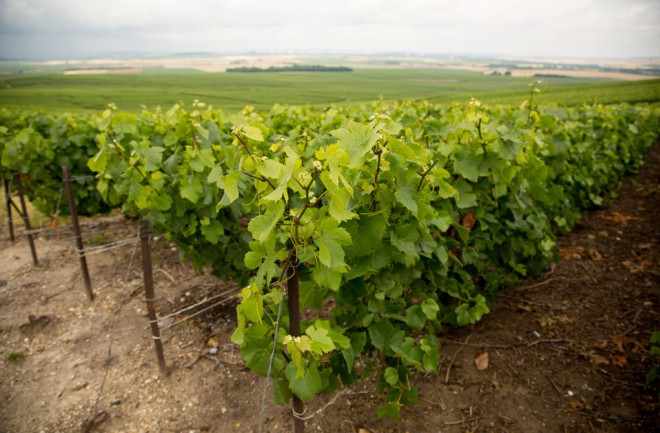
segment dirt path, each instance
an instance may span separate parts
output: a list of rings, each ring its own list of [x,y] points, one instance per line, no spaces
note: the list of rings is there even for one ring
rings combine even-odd
[[[656,147],[639,174],[628,180],[610,205],[586,215],[571,235],[560,239],[563,261],[544,275],[502,293],[493,306],[492,313],[475,326],[448,330],[441,336],[443,357],[439,373],[419,378],[420,403],[404,409],[402,423],[376,419],[376,407],[381,402],[374,380],[363,382],[307,422],[307,432],[450,432],[660,432],[660,409],[653,390],[642,390],[645,373],[650,369],[649,338],[652,331],[660,328],[660,193],[660,145]],[[72,239],[66,231],[43,235],[37,242],[42,265],[34,269],[25,238],[11,245],[5,230],[0,241],[0,279],[9,280],[0,290],[0,432],[257,432],[263,380],[245,368],[236,347],[228,341],[234,326],[231,286],[217,285],[211,277],[198,276],[177,260],[177,252],[162,239],[153,242],[157,301],[160,317],[212,295],[226,302],[197,317],[164,331],[165,352],[170,374],[164,378],[159,375],[144,308],[139,252],[131,262],[133,243],[88,257],[97,301],[86,301]],[[136,224],[118,217],[89,220],[82,225],[86,238],[100,243],[136,239]],[[276,407],[269,392],[264,417],[263,432],[291,431],[290,407]],[[323,397],[312,400],[307,412],[313,414],[332,400]],[[163,321],[167,326],[202,308],[207,304]],[[487,352],[488,368],[478,371],[474,360]],[[109,345],[112,349],[106,373]]]

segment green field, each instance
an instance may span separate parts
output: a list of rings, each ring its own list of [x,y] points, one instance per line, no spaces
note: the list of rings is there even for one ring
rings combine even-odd
[[[381,97],[386,100],[427,100],[438,103],[465,102],[474,97],[489,103],[509,103],[518,104],[527,98],[530,79],[504,76],[485,76],[480,73],[445,69],[361,69],[351,72],[323,73],[303,72],[281,73],[254,73],[150,72],[138,74],[72,75],[51,74],[20,77],[14,76],[0,81],[0,106],[15,109],[41,109],[53,111],[99,111],[112,102],[121,110],[135,112],[142,106],[169,106],[180,101],[189,103],[196,99],[206,102],[224,110],[233,111],[249,105],[265,109],[276,103],[294,105],[320,105],[370,102]],[[650,102],[660,100],[660,80],[625,82],[609,82],[580,78],[546,78],[542,85],[542,92],[536,100],[572,104],[584,102]]]

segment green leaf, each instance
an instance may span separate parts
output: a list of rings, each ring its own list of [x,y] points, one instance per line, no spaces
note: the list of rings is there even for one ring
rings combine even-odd
[[[263,198],[263,200],[270,201],[276,201],[281,199],[285,194],[288,183],[291,178],[294,169],[300,166],[300,161],[297,157],[293,158],[292,157],[288,157],[285,165],[278,179],[278,186],[269,194]]]
[[[438,179],[436,182],[438,196],[444,199],[446,199],[456,196],[456,189],[448,183],[442,179]]]
[[[198,178],[192,178],[188,183],[183,185],[180,190],[181,197],[186,199],[193,203],[197,203],[204,190],[203,186]]]
[[[104,171],[107,165],[107,159],[106,152],[105,148],[101,148],[88,162],[87,165],[92,171],[96,172],[100,172]]]
[[[320,236],[313,241],[319,249],[319,259],[321,263],[329,268],[340,271],[347,271],[347,266],[344,260],[345,254],[342,246],[352,244],[350,236],[346,230],[338,226],[338,222],[331,218],[324,218],[319,225]]]
[[[473,182],[477,182],[479,172],[478,170],[481,157],[466,149],[465,149],[454,153],[454,170],[456,173]]]
[[[416,143],[405,143],[387,134],[385,134],[387,141],[387,145],[391,148],[393,153],[403,157],[404,159],[416,162],[420,164],[429,164],[431,152],[422,146]]]
[[[288,382],[283,379],[277,379],[273,381],[273,386],[274,398],[275,402],[279,405],[284,405],[288,404],[291,399],[292,393],[288,386]]]
[[[420,349],[424,352],[422,364],[426,372],[432,372],[437,370],[440,360],[440,355],[438,342],[436,336],[431,334],[429,334],[420,340]]]
[[[416,216],[418,211],[418,207],[414,197],[417,189],[416,185],[412,179],[408,178],[403,174],[397,178],[397,187],[395,191],[395,195],[396,199],[408,209],[412,214]]]
[[[435,300],[431,298],[427,298],[421,303],[421,308],[426,317],[430,320],[435,320],[437,315],[440,310],[439,306]]]
[[[154,208],[161,211],[166,211],[170,209],[172,205],[173,201],[169,195],[165,194],[157,194],[152,197],[152,203]]]
[[[304,401],[309,401],[312,397],[323,389],[323,384],[318,370],[315,366],[311,365],[306,368],[302,377],[297,378],[297,368],[293,363],[289,363],[285,371],[285,375],[289,383],[289,389]]]
[[[386,382],[392,386],[393,386],[398,383],[399,379],[399,377],[397,369],[392,367],[387,367],[384,372],[384,376],[383,376]]]
[[[353,121],[349,121],[348,129],[339,129],[332,132],[331,134],[340,140],[338,144],[341,149],[345,150],[349,158],[349,168],[359,168],[362,164],[366,155],[382,136],[374,130],[368,125],[363,125]]]
[[[128,198],[135,203],[138,209],[144,209],[148,207],[149,203],[149,199],[151,188],[144,186],[136,182],[130,183]]]
[[[342,271],[335,270],[324,266],[314,268],[312,275],[314,280],[319,286],[327,288],[335,292],[339,290],[341,283],[342,275]]]
[[[477,206],[476,195],[473,191],[472,187],[466,182],[460,179],[455,182],[454,188],[455,187],[459,196],[455,197],[456,204],[459,209],[463,209]]]
[[[226,175],[223,180],[224,182],[224,191],[231,204],[233,202],[239,197],[238,182],[241,177],[241,172],[234,172]]]
[[[389,342],[394,336],[397,330],[391,323],[389,320],[383,318],[377,322],[368,327],[368,331],[371,343],[379,350],[382,351],[389,347]]]
[[[312,341],[311,346],[311,351],[320,355],[321,354],[329,352],[335,349],[335,346],[332,339],[330,337],[327,329],[320,328],[316,328],[316,325],[312,325],[306,329],[305,333],[310,337]]]
[[[327,198],[329,204],[328,207],[329,214],[339,222],[346,221],[357,217],[358,215],[350,211],[348,207],[350,202],[350,196],[351,192],[345,188],[340,187],[333,182],[330,178],[330,174],[324,171],[321,175],[321,179],[328,193]]]
[[[419,238],[419,233],[413,224],[405,224],[396,227],[396,229],[390,232],[390,243],[397,249],[414,261],[418,260],[419,258],[416,245]]]
[[[115,132],[121,134],[137,134],[138,130],[138,121],[136,116],[132,114],[126,113],[119,113],[115,114],[112,120],[112,126]]]
[[[419,305],[415,305],[410,307],[406,311],[406,322],[411,328],[419,330],[423,329],[426,324],[427,318]]]
[[[391,346],[392,351],[400,357],[404,366],[409,367],[411,366],[417,368],[421,368],[422,354],[421,348],[415,345],[415,340],[411,337],[406,337],[397,341],[392,341]]]
[[[378,406],[377,411],[378,415],[378,419],[383,419],[381,418],[387,417],[400,422],[400,410],[402,406],[400,403],[395,402],[391,402],[383,406]]]
[[[359,357],[366,344],[366,339],[367,337],[365,332],[357,332],[350,335],[350,346],[342,350],[342,355],[346,362],[349,373],[352,371],[355,360]]]
[[[285,168],[285,166],[279,162],[271,159],[267,159],[260,162],[257,166],[257,171],[263,176],[273,179],[278,179]]]
[[[280,220],[284,212],[284,204],[279,201],[278,202],[270,203],[267,207],[265,214],[253,218],[248,225],[248,229],[254,239],[263,243],[270,234]]]
[[[368,256],[382,245],[382,241],[386,228],[386,221],[383,215],[364,215],[360,216],[359,221],[354,221],[345,225],[353,241],[351,246],[347,246],[345,250],[347,254],[352,257],[361,257]]]
[[[162,155],[165,149],[161,147],[149,147],[140,151],[141,156],[145,161],[145,169],[148,173],[159,169],[161,165],[162,159]]]
[[[252,286],[244,288],[241,293],[242,302],[241,303],[242,311],[248,319],[255,323],[261,323],[264,312],[263,297],[259,289],[256,285],[252,285]]]
[[[216,184],[220,188],[224,188],[223,171],[221,165],[215,165],[210,172],[207,178],[207,182],[211,184]]]
[[[264,139],[261,129],[258,128],[254,126],[248,125],[244,125],[243,127],[242,125],[242,130],[245,136],[252,140],[259,142],[265,141],[264,140]]]
[[[221,237],[224,233],[224,229],[221,223],[217,220],[213,220],[207,225],[202,225],[201,230],[202,233],[205,237],[211,244],[216,245]]]

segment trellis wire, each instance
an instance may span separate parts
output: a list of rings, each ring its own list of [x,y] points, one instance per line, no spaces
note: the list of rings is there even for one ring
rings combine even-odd
[[[81,250],[81,249],[76,248],[75,251],[78,256],[87,256],[101,253],[124,246],[132,243],[135,241],[132,239],[126,239],[117,241],[106,244],[96,246],[86,247]]]
[[[115,330],[119,316],[123,307],[128,301],[127,291],[124,291],[122,298],[119,304],[112,324],[109,332],[110,336],[110,340],[108,344],[108,348],[105,363],[104,375],[100,386],[94,406],[94,414],[96,414],[98,409],[98,405],[103,391],[109,369],[111,358],[111,353],[115,335]],[[134,247],[128,265],[124,285],[126,287],[130,278],[130,274],[134,258],[137,252],[137,248],[140,240],[139,233],[139,225],[138,228],[138,232],[136,236]]]
[[[273,346],[270,357],[268,366],[267,375],[265,379],[263,391],[262,395],[261,408],[259,415],[259,433],[263,432],[262,431],[264,411],[265,412],[266,397],[272,371],[272,366],[275,354],[279,329],[282,307],[284,301],[282,300],[278,307],[278,311],[275,330],[275,335],[273,341]]]
[[[163,331],[171,328],[187,321],[202,314],[207,311],[215,307],[229,302],[233,298],[226,298],[216,303],[199,311],[192,314],[181,320],[168,325],[161,328]],[[237,293],[240,289],[236,289]],[[160,322],[163,319],[159,319]]]
[[[197,303],[172,313],[166,316],[159,318],[159,322],[173,317],[179,315],[184,312],[192,309],[198,306],[202,305],[220,297],[221,297],[230,293],[239,291],[239,288],[234,288],[225,291],[221,293],[210,298],[203,299],[203,300]]]

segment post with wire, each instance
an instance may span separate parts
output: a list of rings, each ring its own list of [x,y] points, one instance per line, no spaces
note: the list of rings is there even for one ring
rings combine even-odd
[[[298,263],[296,253],[294,251],[288,264],[287,271],[287,288],[290,328],[290,332],[293,337],[298,337],[301,335],[300,312],[300,297],[299,282],[297,270]],[[302,418],[304,410],[304,405],[301,399],[294,392],[293,397],[293,406],[294,428],[294,433],[304,433],[305,429],[305,423]]]
[[[28,214],[27,207],[23,191],[21,175],[15,171],[14,176],[16,183],[17,191],[19,195],[19,199],[21,204],[22,212],[21,214],[24,222],[25,228],[25,232],[27,236],[31,251],[34,267],[39,265],[33,233]]]
[[[11,208],[13,204],[10,193],[10,186],[9,181],[3,173],[5,200],[6,204],[7,220],[10,237],[11,242],[15,242],[15,239],[13,227],[12,211]]]
[[[91,285],[91,281],[88,269],[82,237],[78,219],[77,209],[73,193],[72,182],[70,171],[68,166],[62,166],[63,179],[66,190],[72,225],[76,242],[76,251],[79,257],[86,292],[90,301],[94,301],[94,296]]]
[[[153,274],[151,258],[151,250],[149,240],[149,225],[147,221],[140,219],[139,224],[143,270],[143,275],[145,290],[145,298],[147,311],[152,333],[152,338],[154,343],[160,371],[163,376],[167,376],[167,372],[160,333],[157,316],[155,310],[155,298],[153,284]]]

